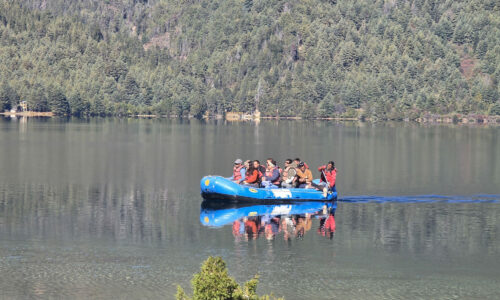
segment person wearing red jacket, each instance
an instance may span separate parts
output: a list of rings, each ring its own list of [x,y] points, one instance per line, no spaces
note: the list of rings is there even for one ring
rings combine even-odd
[[[336,171],[334,162],[330,160],[327,164],[322,166],[318,167],[318,171],[321,172],[320,183],[317,187],[323,189],[324,196],[326,197],[328,190],[332,190],[334,188],[336,181],[336,175],[337,171]]]
[[[321,176],[320,182],[327,182],[328,184],[329,189],[331,189],[335,186],[336,180],[336,172],[335,165],[333,161],[329,161],[327,164],[322,166],[318,167],[318,171],[322,173]]]
[[[260,182],[262,177],[262,173],[258,170],[252,162],[250,162],[249,167],[246,173],[245,179],[242,183],[242,184],[251,186],[256,187],[260,187]]]

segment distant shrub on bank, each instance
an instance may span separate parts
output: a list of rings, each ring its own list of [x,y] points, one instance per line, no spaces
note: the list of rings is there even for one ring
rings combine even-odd
[[[277,299],[271,295],[266,295],[259,297],[256,292],[258,281],[258,277],[257,275],[246,283],[241,287],[233,278],[228,275],[226,264],[221,257],[210,257],[202,264],[200,272],[195,274],[191,282],[193,289],[193,297],[189,298],[180,286],[177,287],[176,299],[181,300],[187,300],[192,299],[196,300],[229,299],[249,299],[253,300],[262,299]]]

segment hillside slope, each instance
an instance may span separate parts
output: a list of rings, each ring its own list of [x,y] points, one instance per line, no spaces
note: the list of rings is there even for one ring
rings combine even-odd
[[[89,115],[119,115],[145,113],[191,114],[197,116],[235,111],[251,112],[257,108],[265,115],[314,117],[361,116],[383,119],[413,118],[427,112],[440,114],[473,113],[500,115],[499,91],[500,71],[500,7],[496,0],[448,1],[426,0],[344,1],[213,0],[209,1],[133,0],[82,1],[76,0],[0,0],[0,109],[14,105],[20,100],[27,100],[31,110],[45,111],[51,110],[58,114]]]

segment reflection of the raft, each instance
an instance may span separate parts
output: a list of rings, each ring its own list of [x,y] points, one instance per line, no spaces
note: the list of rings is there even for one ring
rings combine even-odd
[[[242,205],[232,204],[222,205],[209,201],[204,201],[201,206],[200,219],[201,223],[205,226],[214,227],[219,227],[232,224],[233,229],[232,231],[235,238],[256,239],[262,235],[269,240],[273,239],[279,234],[283,234],[283,238],[287,240],[293,237],[300,238],[311,229],[313,218],[319,219],[319,226],[316,233],[327,237],[332,238],[335,231],[335,224],[334,213],[338,202],[304,202],[288,204],[264,205]]]

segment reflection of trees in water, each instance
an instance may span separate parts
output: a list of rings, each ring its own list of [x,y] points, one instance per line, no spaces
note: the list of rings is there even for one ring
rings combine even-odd
[[[426,203],[402,204],[386,203],[352,204],[342,203],[337,210],[337,222],[343,233],[341,238],[345,245],[354,248],[375,245],[382,247],[389,251],[397,252],[404,247],[417,254],[437,254],[447,255],[455,253],[471,253],[484,252],[489,254],[500,253],[500,209],[497,204],[487,203]]]
[[[0,200],[0,235],[5,236],[17,237],[24,236],[45,238],[64,239],[79,238],[88,236],[119,241],[124,240],[136,242],[159,242],[166,239],[167,234],[166,217],[175,216],[175,207],[175,203],[167,203],[167,189],[147,193],[138,186],[119,188],[104,184],[97,186],[84,187],[77,185],[68,185],[62,189],[45,185],[30,185],[1,187]]]

